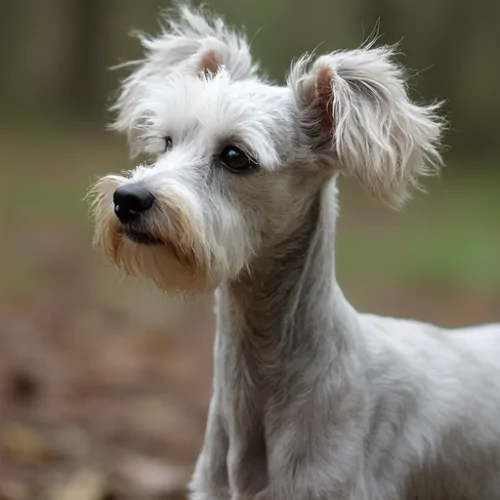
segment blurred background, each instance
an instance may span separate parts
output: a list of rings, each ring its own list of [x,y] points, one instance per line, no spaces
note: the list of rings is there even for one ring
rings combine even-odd
[[[0,92],[0,499],[110,500],[183,499],[184,485],[202,441],[211,383],[212,318],[209,305],[202,304],[194,311],[171,306],[151,286],[123,279],[90,248],[92,231],[83,197],[95,176],[131,167],[124,139],[106,131],[107,104],[124,72],[107,70],[110,66],[140,56],[139,43],[128,35],[132,28],[155,32],[160,9],[169,3],[161,0],[0,0],[1,65]],[[354,183],[342,181],[342,214],[338,235],[337,273],[346,295],[359,310],[423,319],[449,326],[500,320],[500,73],[498,35],[500,3],[494,0],[421,0],[417,2],[390,0],[208,0],[208,4],[234,24],[245,26],[256,55],[271,77],[281,81],[291,59],[310,49],[356,48],[378,26],[381,43],[401,42],[402,60],[411,70],[414,95],[425,100],[446,99],[445,111],[452,125],[447,137],[446,166],[441,177],[427,181],[428,194],[418,194],[403,212],[394,212],[364,195]]]

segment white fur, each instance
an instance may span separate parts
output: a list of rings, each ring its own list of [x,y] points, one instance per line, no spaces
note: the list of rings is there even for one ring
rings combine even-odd
[[[129,138],[133,144],[134,133],[144,117],[137,113],[136,101],[150,98],[151,86],[159,83],[173,72],[181,70],[197,73],[201,56],[208,51],[215,51],[218,55],[219,62],[230,71],[234,79],[245,79],[254,77],[259,67],[252,60],[247,42],[243,35],[239,35],[227,29],[220,18],[211,19],[206,16],[198,14],[183,4],[179,4],[179,14],[178,18],[164,16],[165,25],[160,36],[153,38],[143,34],[138,35],[146,54],[145,60],[124,64],[138,67],[123,83],[122,92],[112,109],[119,112],[118,117],[114,125],[117,130],[129,132]]]
[[[118,115],[114,127],[128,135],[134,152],[149,154],[153,161],[121,176],[106,176],[94,187],[95,244],[127,274],[147,276],[168,293],[189,295],[217,290],[217,327],[213,390],[204,445],[191,482],[191,500],[500,500],[500,324],[450,331],[423,323],[359,314],[345,299],[335,279],[334,240],[338,210],[337,175],[354,175],[369,189],[396,206],[406,199],[422,174],[435,172],[440,163],[438,147],[443,127],[437,105],[419,105],[409,100],[404,73],[396,62],[393,48],[365,46],[355,51],[339,51],[316,59],[306,55],[293,64],[285,86],[269,84],[259,76],[245,39],[227,28],[221,20],[183,6],[157,38],[141,38],[147,54],[124,82],[114,108]],[[124,184],[139,184],[155,195],[154,205],[135,225],[162,243],[151,247],[130,241],[113,211],[113,191]],[[229,172],[220,162],[221,151],[229,144],[236,144],[259,165],[242,175]],[[172,138],[172,148],[165,151],[166,137]]]
[[[385,197],[388,202],[399,205],[407,199],[409,187],[419,187],[418,177],[425,174],[431,174],[442,161],[437,148],[441,134],[443,122],[436,113],[441,105],[419,106],[408,100],[404,69],[394,63],[395,53],[394,48],[389,46],[374,48],[368,44],[358,50],[338,51],[328,55],[321,56],[311,63],[311,56],[304,56],[292,70],[289,81],[300,97],[303,89],[321,68],[328,68],[332,74],[333,115],[335,122],[332,144],[339,162],[346,172],[359,178],[365,186]]]

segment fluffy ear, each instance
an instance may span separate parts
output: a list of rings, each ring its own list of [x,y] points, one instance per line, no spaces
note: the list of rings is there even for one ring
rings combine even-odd
[[[442,161],[438,149],[444,123],[437,113],[440,104],[421,106],[411,102],[407,93],[404,70],[394,62],[394,48],[388,47],[373,48],[369,46],[357,50],[335,52],[312,61],[310,56],[306,56],[293,65],[288,80],[300,109],[303,122],[309,134],[314,133],[319,140],[328,143],[326,158],[346,174],[356,176],[370,191],[378,193],[383,199],[392,205],[400,205],[408,196],[409,187],[419,187],[418,176],[436,172]]]
[[[248,42],[245,36],[227,28],[220,17],[212,17],[201,9],[195,9],[185,2],[177,2],[174,8],[164,12],[162,30],[158,36],[152,37],[142,34],[137,35],[145,52],[145,59],[124,64],[117,67],[133,66],[133,72],[123,81],[117,99],[110,109],[118,114],[112,126],[116,131],[128,133],[129,139],[133,139],[135,129],[140,125],[136,111],[137,105],[148,90],[149,83],[160,81],[173,72],[195,75],[215,74],[223,67],[235,81],[257,77],[258,67],[252,60]]]

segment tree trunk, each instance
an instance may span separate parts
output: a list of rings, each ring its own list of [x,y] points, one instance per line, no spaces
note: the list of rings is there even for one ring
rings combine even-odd
[[[103,101],[104,72],[106,71],[105,50],[107,42],[107,7],[109,3],[102,0],[66,0],[71,3],[69,11],[69,17],[68,21],[70,25],[69,40],[71,48],[67,53],[66,70],[64,88],[64,97],[67,108],[81,114],[92,115],[102,109]]]

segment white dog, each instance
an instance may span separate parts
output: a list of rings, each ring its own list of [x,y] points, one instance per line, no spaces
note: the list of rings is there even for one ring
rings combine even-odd
[[[216,336],[214,385],[204,445],[191,482],[192,500],[500,500],[500,324],[448,332],[428,324],[360,314],[345,300],[335,278],[334,239],[338,205],[336,178],[341,173],[353,176],[394,206],[403,202],[421,175],[435,171],[440,163],[438,147],[443,125],[437,115],[438,105],[424,106],[409,101],[403,70],[395,63],[391,47],[339,51],[316,58],[307,54],[293,64],[285,85],[270,84],[260,75],[245,38],[227,28],[222,20],[181,5],[157,38],[141,37],[146,53],[125,81],[114,108],[117,113],[115,129],[127,133],[135,152],[147,153],[155,159],[122,176],[106,176],[95,185],[96,245],[127,274],[149,276],[163,291],[190,296],[217,290],[218,331]]]

